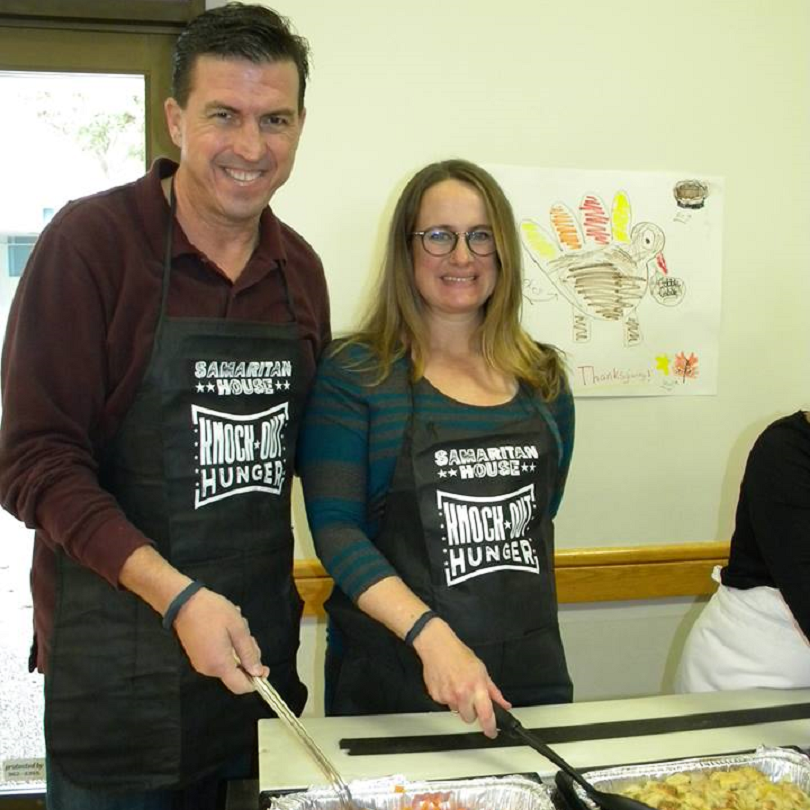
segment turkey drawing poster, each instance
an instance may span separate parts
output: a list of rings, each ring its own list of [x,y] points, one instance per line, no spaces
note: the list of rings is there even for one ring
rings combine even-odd
[[[723,179],[691,173],[568,170],[498,165],[487,165],[510,199],[518,225],[524,274],[522,318],[524,326],[537,341],[552,344],[565,352],[574,395],[582,397],[714,395],[717,389],[721,287]]]

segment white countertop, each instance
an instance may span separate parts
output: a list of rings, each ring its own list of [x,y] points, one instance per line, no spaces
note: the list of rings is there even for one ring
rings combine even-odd
[[[462,734],[477,730],[449,712],[351,717],[303,718],[303,725],[346,781],[400,774],[411,780],[443,779],[511,773],[536,773],[548,777],[558,770],[549,761],[528,747],[485,747],[459,751],[353,756],[340,748],[340,739],[455,734]],[[576,767],[598,767],[749,750],[762,745],[810,747],[810,720],[802,719],[702,730],[553,744],[554,750]],[[673,716],[810,703],[810,689],[796,690],[754,690],[686,695],[670,695],[620,700],[575,703],[514,709],[513,713],[526,728],[532,729]],[[278,719],[259,721],[259,792],[275,792],[326,784],[326,779],[301,742]]]

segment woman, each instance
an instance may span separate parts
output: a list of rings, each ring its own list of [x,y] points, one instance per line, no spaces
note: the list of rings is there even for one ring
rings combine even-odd
[[[359,714],[434,710],[437,702],[457,711],[467,723],[478,718],[486,735],[495,736],[492,700],[503,706],[571,701],[572,689],[559,633],[553,562],[553,520],[563,492],[573,443],[573,402],[557,351],[535,343],[519,325],[522,286],[519,245],[513,214],[502,190],[488,173],[467,161],[452,160],[428,165],[410,180],[395,207],[378,292],[359,332],[333,346],[319,370],[305,420],[299,463],[316,551],[337,584],[326,606],[329,617],[326,682],[327,714]]]
[[[728,565],[713,575],[720,584],[689,633],[676,679],[676,689],[682,693],[752,688],[791,688],[810,687],[810,529],[810,415],[800,410],[769,425],[759,437],[749,455],[741,486]]]

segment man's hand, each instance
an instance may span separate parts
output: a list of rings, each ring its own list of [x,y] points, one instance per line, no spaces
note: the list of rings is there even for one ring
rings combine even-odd
[[[493,700],[507,710],[512,707],[491,679],[484,664],[455,634],[443,620],[434,617],[425,627],[414,642],[414,648],[422,660],[425,685],[431,698],[457,712],[466,723],[480,722],[484,734],[492,739],[498,734],[492,704]]]
[[[261,653],[238,607],[222,596],[203,587],[193,595],[180,609],[173,623],[173,627],[194,669],[203,675],[219,678],[230,691],[240,695],[254,690],[253,683],[248,675],[267,676],[270,670],[261,664]],[[120,584],[137,595],[154,608],[163,617],[173,599],[192,581],[172,566],[150,544],[137,548],[125,562],[119,575]]]
[[[191,597],[181,609],[174,623],[174,629],[195,671],[207,676],[219,678],[230,691],[236,694],[243,694],[255,690],[249,675],[268,677],[269,669],[261,664],[261,652],[249,629],[248,623],[237,606],[219,594],[204,588]]]

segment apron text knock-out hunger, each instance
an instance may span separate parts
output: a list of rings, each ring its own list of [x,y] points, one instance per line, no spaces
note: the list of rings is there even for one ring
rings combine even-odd
[[[440,426],[423,418],[411,396],[412,410],[388,495],[382,529],[375,543],[409,588],[438,613],[485,664],[493,680],[515,705],[571,701],[572,690],[559,633],[553,562],[553,527],[549,510],[560,455],[549,425],[540,413],[485,434],[465,428]],[[344,644],[331,710],[334,715],[434,710],[438,708],[425,691],[421,664],[416,653],[378,623],[366,616],[337,588],[328,602],[329,615]]]

